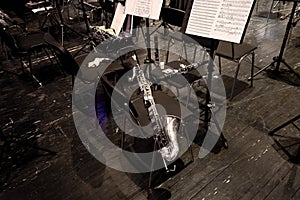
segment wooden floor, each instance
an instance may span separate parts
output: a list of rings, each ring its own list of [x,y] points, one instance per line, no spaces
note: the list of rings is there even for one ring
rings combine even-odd
[[[162,195],[153,199],[172,199],[176,200],[187,199],[246,199],[300,199],[300,166],[289,159],[288,153],[295,156],[300,153],[300,119],[278,131],[273,136],[269,136],[268,132],[285,122],[300,114],[300,81],[281,64],[281,74],[276,76],[263,72],[254,79],[254,88],[249,88],[247,79],[250,72],[250,62],[243,62],[236,91],[233,101],[228,101],[226,119],[223,132],[228,141],[229,149],[216,149],[205,157],[201,159],[197,157],[200,147],[197,143],[192,144],[195,160],[177,173],[155,176],[158,180],[162,176],[169,177],[151,192]],[[96,160],[83,146],[77,134],[73,121],[71,106],[71,77],[65,77],[58,73],[49,78],[49,73],[53,68],[39,70],[38,76],[44,83],[43,87],[33,88],[31,82],[22,76],[18,60],[12,60],[6,61],[2,55],[1,69],[17,72],[18,76],[2,71],[0,75],[1,93],[0,121],[1,127],[13,120],[13,134],[29,136],[34,135],[31,139],[36,145],[59,152],[55,155],[38,156],[36,150],[22,146],[11,147],[16,154],[17,160],[9,160],[1,163],[1,188],[0,199],[4,200],[15,199],[21,200],[78,199],[126,199],[143,200],[151,197],[147,188],[147,174],[134,174],[117,171],[106,166]],[[256,53],[256,71],[272,62],[272,57],[278,56],[285,29],[287,20],[281,21],[276,15],[272,14],[268,22],[266,18],[271,1],[258,1],[258,9],[254,11],[244,40],[258,46]],[[296,72],[300,73],[300,30],[299,24],[292,31],[285,53],[285,59]],[[234,63],[224,61],[222,73],[226,89],[230,88],[233,78],[235,67]],[[184,154],[183,159],[187,158],[188,154]]]

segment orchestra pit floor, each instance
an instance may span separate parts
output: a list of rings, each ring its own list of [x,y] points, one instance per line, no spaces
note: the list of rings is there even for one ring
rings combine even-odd
[[[295,120],[294,125],[290,124],[272,136],[267,135],[269,131],[300,114],[300,94],[299,81],[281,65],[282,72],[280,77],[274,76],[264,72],[255,78],[253,88],[247,88],[247,79],[250,69],[249,63],[245,62],[242,66],[237,87],[238,92],[232,101],[228,101],[226,119],[223,132],[228,141],[229,149],[216,149],[204,158],[196,158],[200,148],[197,143],[192,144],[195,160],[177,173],[169,174],[169,178],[155,188],[161,188],[161,196],[154,199],[163,199],[163,195],[175,200],[190,199],[300,199],[300,168],[299,164],[291,162],[286,153],[278,145],[283,145],[285,150],[294,156],[300,153],[300,120]],[[56,151],[57,155],[38,156],[34,150],[25,148],[24,153],[17,150],[18,156],[17,163],[2,163],[1,179],[4,183],[1,187],[0,199],[4,200],[13,199],[23,200],[28,199],[48,200],[53,199],[93,199],[97,200],[116,199],[147,199],[149,192],[146,187],[148,175],[125,173],[107,167],[96,160],[83,146],[76,132],[73,121],[71,107],[71,77],[50,73],[53,69],[39,72],[39,78],[44,82],[44,86],[39,88],[33,88],[30,81],[2,70],[0,77],[1,92],[0,96],[1,102],[0,112],[1,116],[1,127],[12,119],[14,121],[13,130],[19,134],[35,135],[38,146]],[[272,15],[268,23],[266,18],[268,5],[264,1],[260,1],[258,11],[254,10],[246,35],[245,41],[250,42],[257,45],[256,56],[256,71],[271,62],[273,57],[278,55],[287,20],[282,21]],[[285,60],[300,74],[300,28],[296,25],[290,38],[285,54]],[[231,62],[224,62],[222,74],[226,88],[230,86],[235,68],[235,64]],[[6,61],[2,55],[1,68],[21,73],[18,60],[12,60]],[[183,159],[189,155],[185,154]],[[162,177],[158,175],[156,179]]]

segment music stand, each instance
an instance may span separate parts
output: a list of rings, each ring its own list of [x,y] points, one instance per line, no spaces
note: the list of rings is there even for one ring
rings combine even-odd
[[[222,142],[222,146],[226,149],[228,148],[228,143],[216,118],[212,110],[214,106],[210,101],[210,95],[208,91],[206,92],[205,107],[205,126],[208,127],[209,125],[209,113],[211,114],[211,118],[214,123],[215,123],[218,133],[220,133],[220,141]],[[207,49],[209,49],[209,54],[212,60],[214,58],[215,52],[219,44],[220,39],[216,37],[212,36],[213,37],[200,36],[196,34],[185,34],[187,35],[196,41],[202,46]],[[181,32],[186,33],[188,28],[188,24],[192,10],[192,5],[193,7],[194,0],[190,0],[187,2],[186,9],[186,13],[184,17],[183,24],[181,30]],[[210,62],[208,66],[207,78],[206,85],[207,83],[207,88],[211,88],[211,86],[213,78],[213,62]],[[240,41],[242,40],[245,34],[245,30],[241,36]],[[248,19],[245,26],[247,26],[249,19]],[[251,7],[251,12],[253,8],[253,4]]]
[[[296,10],[297,4],[300,0],[287,0],[293,2],[293,4],[289,20],[287,24],[285,34],[282,43],[279,55],[274,57],[273,58],[273,62],[264,67],[253,75],[253,78],[270,67],[273,66],[275,66],[275,68],[272,72],[275,74],[279,74],[279,68],[281,63],[283,63],[296,77],[300,79],[300,75],[296,72],[293,69],[284,59],[283,56],[288,39],[290,33],[290,29],[291,29],[294,23],[293,22],[294,15]],[[247,79],[251,79],[251,77]]]
[[[64,44],[64,32],[65,28],[69,29],[70,30],[79,36],[84,37],[84,35],[78,32],[65,23],[65,21],[62,15],[61,8],[59,3],[58,0],[54,0],[55,8],[58,14],[59,19],[57,19],[57,18],[53,13],[49,12],[47,14],[47,16],[44,21],[41,27],[42,30],[45,24],[46,24],[47,20],[50,20],[51,25],[54,25],[53,21],[58,25],[61,27],[61,41],[62,47]],[[48,11],[50,10],[46,10]]]

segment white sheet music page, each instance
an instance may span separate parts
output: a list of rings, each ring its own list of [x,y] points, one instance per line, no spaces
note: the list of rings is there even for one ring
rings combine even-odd
[[[117,36],[120,32],[124,23],[126,17],[125,10],[125,6],[124,6],[120,3],[118,3],[117,6],[113,20],[110,28],[114,29]]]
[[[211,1],[203,0],[194,0],[191,12],[186,31],[186,33],[199,36],[232,42],[236,43],[240,43],[245,29],[246,27],[247,21],[250,16],[251,10],[254,0],[209,0]]]
[[[159,18],[160,13],[162,5],[163,0],[126,0],[125,5],[125,13],[131,15],[148,18],[158,20]]]

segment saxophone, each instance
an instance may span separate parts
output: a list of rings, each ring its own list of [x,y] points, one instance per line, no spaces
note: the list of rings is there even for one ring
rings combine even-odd
[[[145,107],[147,108],[149,117],[151,121],[151,125],[154,132],[154,138],[158,143],[160,149],[159,151],[163,159],[166,168],[167,168],[165,160],[169,161],[174,161],[178,154],[179,150],[177,139],[177,133],[179,125],[178,118],[174,116],[168,116],[170,115],[163,116],[159,116],[154,99],[152,94],[151,87],[152,83],[146,79],[143,71],[139,65],[136,65],[133,69],[133,77],[128,78],[131,82],[136,76],[141,92],[143,92],[143,96]]]

